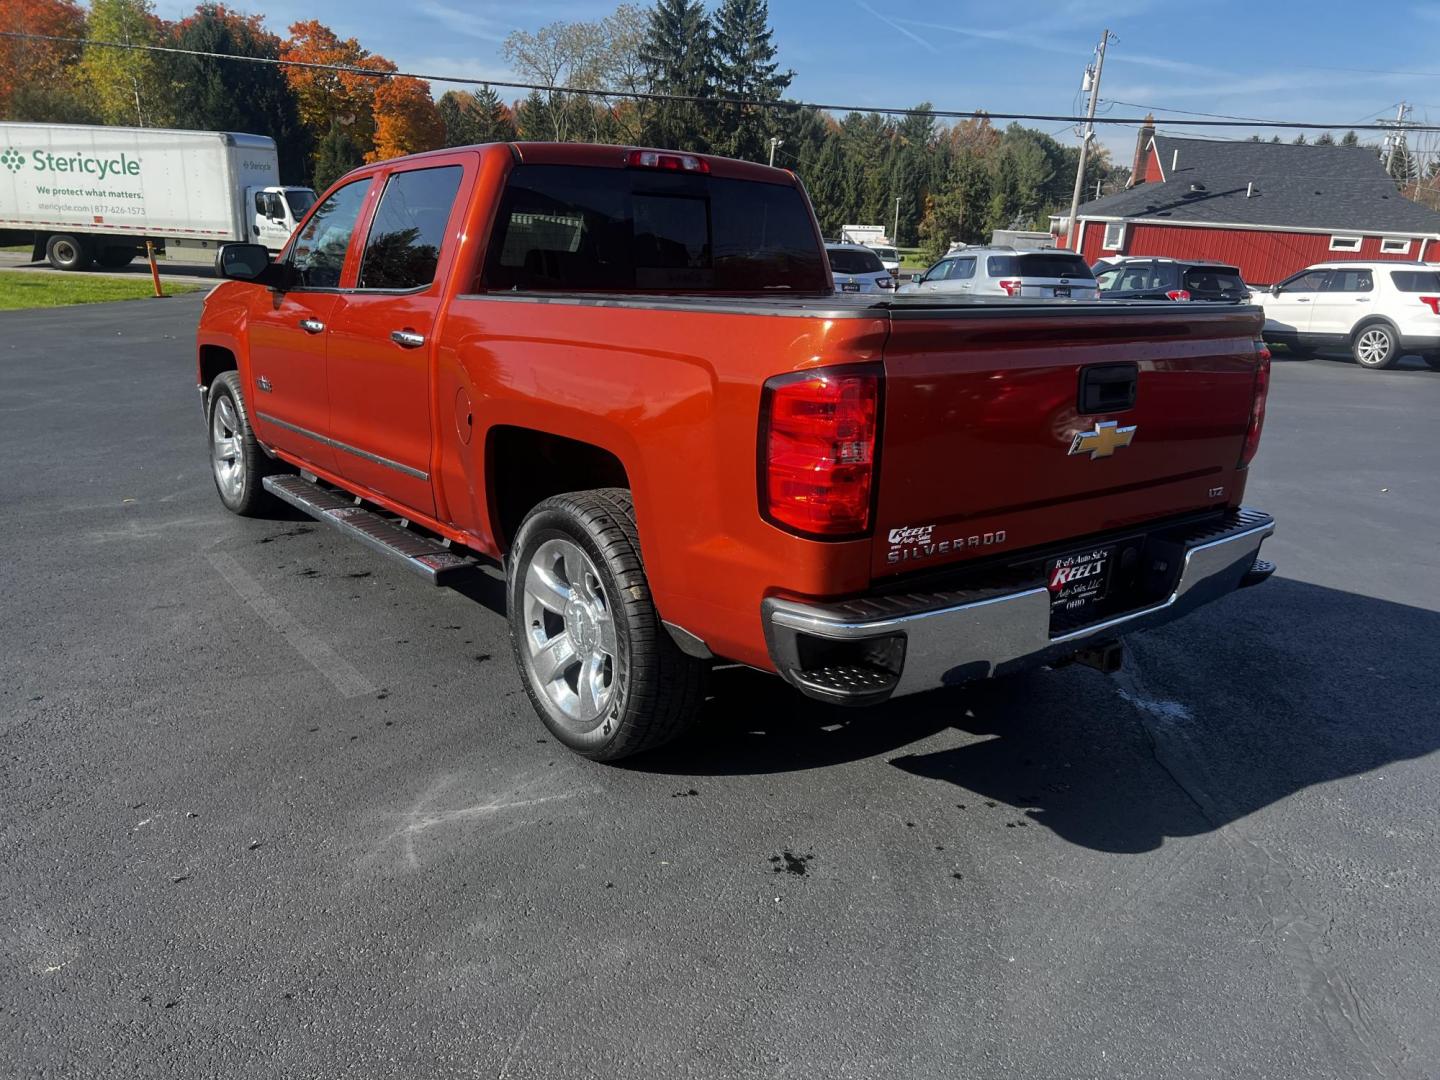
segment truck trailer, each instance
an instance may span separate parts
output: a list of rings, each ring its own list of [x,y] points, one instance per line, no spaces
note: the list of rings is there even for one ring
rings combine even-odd
[[[252,242],[278,253],[316,196],[311,188],[280,185],[276,144],[270,137],[240,133],[28,123],[0,123],[0,244],[32,244],[32,260],[46,259],[58,270],[83,270],[95,264],[113,269],[128,264],[150,240],[159,248],[215,249],[227,242]]]

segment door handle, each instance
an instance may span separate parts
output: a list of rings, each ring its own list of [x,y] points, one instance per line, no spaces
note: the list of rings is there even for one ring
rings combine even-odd
[[[1306,303],[1311,302],[1310,298],[1298,297],[1296,299],[1296,303]]]
[[[1370,302],[1370,297],[1357,297],[1354,302],[1361,303],[1366,303]]]
[[[325,328],[325,323],[315,319],[307,318],[300,320],[299,325],[303,330],[310,334],[317,334],[323,332]]]
[[[425,342],[425,336],[411,330],[392,330],[391,340],[402,348],[412,349],[422,346]]]

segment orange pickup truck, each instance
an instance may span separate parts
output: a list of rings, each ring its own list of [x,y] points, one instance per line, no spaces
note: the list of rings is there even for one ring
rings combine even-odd
[[[625,147],[515,143],[452,149],[379,163],[345,175],[320,200],[274,263],[260,246],[225,245],[198,330],[198,374],[219,498],[234,513],[262,514],[279,499],[399,559],[435,584],[451,584],[493,559],[504,566],[514,653],[535,711],[562,742],[593,759],[617,759],[673,738],[696,712],[717,657],[775,672],[815,699],[857,705],[1073,658],[1113,671],[1124,632],[1165,622],[1274,571],[1258,554],[1273,520],[1241,503],[1249,464],[1258,446],[1270,369],[1257,309],[1245,305],[849,295],[834,288],[818,226],[794,173],[716,157]]]

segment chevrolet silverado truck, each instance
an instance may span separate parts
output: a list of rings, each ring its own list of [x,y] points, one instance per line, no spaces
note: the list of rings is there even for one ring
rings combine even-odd
[[[273,263],[262,246],[225,245],[198,329],[198,371],[216,489],[231,512],[258,516],[285,502],[396,558],[434,584],[452,585],[498,561],[505,574],[512,647],[528,696],[548,729],[579,754],[610,761],[654,746],[680,733],[702,704],[709,668],[718,658],[776,673],[811,698],[855,706],[1072,659],[1113,670],[1122,633],[1166,622],[1270,574],[1258,552],[1274,521],[1241,502],[1263,422],[1270,365],[1255,307],[1051,300],[860,296],[835,291],[820,232],[801,182],[789,171],[691,153],[602,146],[511,143],[452,149],[376,163],[346,175],[323,196]]]

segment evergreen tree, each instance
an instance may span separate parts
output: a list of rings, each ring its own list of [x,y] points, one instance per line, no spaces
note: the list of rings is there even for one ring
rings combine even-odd
[[[1293,141],[1293,145],[1304,145],[1308,142],[1305,135],[1302,131]]]
[[[701,0],[658,0],[648,14],[648,23],[639,54],[647,72],[651,92],[706,98],[713,93],[712,29]],[[663,101],[655,103],[645,120],[644,140],[657,147],[706,151],[711,146],[705,109],[697,102]]]
[[[533,91],[515,108],[515,124],[519,139],[542,141],[552,138],[552,118],[546,102],[538,91]]]
[[[178,55],[169,59],[169,70],[184,91],[173,96],[173,124],[182,128],[254,133],[271,136],[277,144],[281,169],[280,178],[283,183],[304,183],[307,177],[310,140],[300,123],[296,99],[279,66],[229,62],[206,56]],[[175,28],[174,43],[177,48],[247,57],[279,58],[279,38],[265,31],[259,16],[243,17],[217,3],[205,3]]]
[[[514,121],[510,111],[492,87],[484,85],[474,92],[447,91],[436,104],[445,127],[445,146],[460,146],[511,140],[516,137]]]
[[[359,147],[339,119],[332,121],[330,129],[317,145],[314,170],[314,188],[322,192],[341,176],[362,164],[364,159],[364,151]]]
[[[1336,141],[1332,133],[1327,131],[1322,133],[1315,141],[1315,145],[1320,146],[1331,146],[1335,145]]]
[[[713,41],[714,85],[719,96],[748,100],[777,101],[795,77],[793,70],[780,71],[768,18],[768,0],[724,0],[716,15]],[[718,103],[715,148],[729,156],[753,160],[766,160],[768,139],[780,129],[774,110]]]
[[[1340,145],[1347,147],[1354,147],[1359,145],[1360,141],[1358,135],[1354,130],[1350,130],[1340,139]]]

